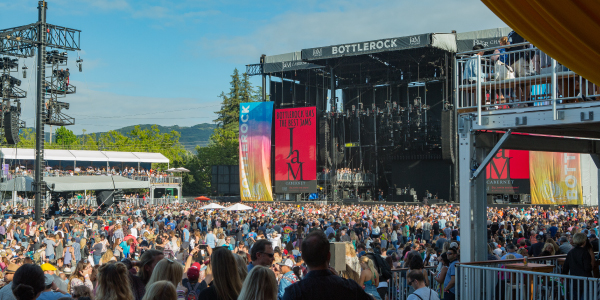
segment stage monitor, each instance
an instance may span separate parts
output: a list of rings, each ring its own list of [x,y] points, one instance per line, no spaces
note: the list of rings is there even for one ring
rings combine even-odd
[[[300,107],[302,108],[279,109],[275,110],[275,185],[276,193],[314,193],[317,191],[316,168],[316,129],[317,131],[316,107]]]

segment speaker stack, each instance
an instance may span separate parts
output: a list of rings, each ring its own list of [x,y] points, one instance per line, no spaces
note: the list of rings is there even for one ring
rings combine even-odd
[[[20,139],[19,134],[19,114],[16,107],[11,107],[10,110],[4,113],[4,130],[5,136],[7,143],[13,145],[18,143]]]
[[[446,110],[442,112],[442,119],[441,117],[442,122],[441,126],[442,134],[441,138],[442,140],[442,159],[447,160],[454,162],[455,158],[454,148],[454,144],[455,144],[453,131],[454,125],[454,110]]]

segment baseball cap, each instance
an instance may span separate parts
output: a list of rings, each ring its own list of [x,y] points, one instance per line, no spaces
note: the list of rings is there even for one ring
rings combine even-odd
[[[196,262],[192,264],[191,268],[195,268],[199,269],[201,268],[201,264],[197,262]]]
[[[43,271],[54,271],[58,270],[52,265],[48,263],[45,263],[41,265],[42,272]]]
[[[291,259],[288,259],[284,260],[280,261],[282,262],[277,263],[278,265],[283,266],[287,266],[291,268],[293,268],[294,264],[294,263]]]
[[[53,284],[52,283],[54,279],[54,277],[53,276],[49,274],[46,274],[44,275],[45,279],[45,286],[49,286]]]
[[[590,234],[589,238],[591,239],[592,238],[597,238],[595,234]]]
[[[543,240],[544,239],[543,235],[537,235],[536,238],[536,240]]]
[[[196,267],[190,267],[187,272],[187,278],[191,281],[193,281],[198,280],[200,272],[200,269]]]

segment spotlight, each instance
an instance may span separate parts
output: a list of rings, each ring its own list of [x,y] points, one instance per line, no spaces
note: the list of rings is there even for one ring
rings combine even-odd
[[[82,72],[82,65],[83,59],[79,58],[80,59],[76,60],[77,65],[79,69],[79,72]]]
[[[22,68],[23,72],[23,78],[27,78],[27,69],[28,69],[26,65],[25,64]]]

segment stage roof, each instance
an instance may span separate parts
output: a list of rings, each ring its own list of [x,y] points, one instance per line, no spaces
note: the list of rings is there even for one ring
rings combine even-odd
[[[151,163],[169,163],[169,159],[160,153],[132,152],[101,151],[79,150],[66,150],[44,149],[44,159],[47,160],[70,161],[83,161],[112,162],[128,162]],[[0,158],[18,160],[34,160],[35,156],[34,149],[6,148],[0,148]]]

